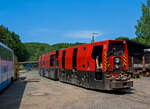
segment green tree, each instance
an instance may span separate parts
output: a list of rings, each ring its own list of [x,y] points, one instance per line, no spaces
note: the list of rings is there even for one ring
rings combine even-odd
[[[147,0],[147,4],[145,5],[146,4],[142,4],[142,15],[138,21],[137,19],[137,25],[135,26],[136,30],[135,34],[136,34],[137,37],[136,40],[141,43],[145,44],[149,44],[150,46],[150,0]]]
[[[120,36],[122,37],[118,37],[114,40],[129,40],[129,38],[128,37]]]
[[[19,38],[19,34],[18,36],[15,32],[11,32],[7,29],[9,28],[6,28],[2,25],[0,25],[0,42],[4,43],[6,45],[13,50],[19,61],[24,61],[28,59],[29,55],[25,46],[21,41]]]
[[[45,53],[47,53],[51,51],[57,50],[65,48],[67,48],[80,45],[84,43],[60,43],[52,45],[47,44],[43,43],[39,43],[33,42],[35,43],[25,43],[25,45],[29,54],[29,58],[28,61],[37,61],[39,58],[39,56]]]

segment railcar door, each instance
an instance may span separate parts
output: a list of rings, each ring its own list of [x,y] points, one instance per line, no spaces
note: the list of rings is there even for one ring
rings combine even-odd
[[[92,88],[99,89],[103,89],[104,85],[104,75],[102,71],[102,61],[103,47],[104,46],[100,45],[98,46],[94,46],[93,49],[92,53],[92,57],[95,61],[95,72],[91,72],[90,75],[91,79],[90,77],[90,82],[92,86]]]
[[[57,69],[58,67],[58,63],[59,65],[58,61],[59,51],[57,49],[55,59],[55,65]]]
[[[75,69],[77,69],[77,53],[78,49],[76,47],[73,51],[73,69],[77,70]]]
[[[65,69],[65,59],[66,51],[63,51],[62,62],[62,68]]]
[[[57,49],[55,57],[55,74],[57,80],[58,78],[58,68],[59,60],[58,62],[59,51]]]

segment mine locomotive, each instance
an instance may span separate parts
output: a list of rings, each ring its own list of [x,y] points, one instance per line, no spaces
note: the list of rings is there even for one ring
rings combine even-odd
[[[68,83],[87,88],[91,89],[108,90],[125,89],[129,88],[133,86],[133,81],[130,81],[130,79],[127,74],[128,68],[128,52],[127,45],[126,41],[118,40],[105,40],[107,41],[93,42],[95,43],[84,44],[79,46],[63,49],[58,50],[44,54],[39,58],[39,71],[40,75],[54,80],[59,80],[59,81]]]

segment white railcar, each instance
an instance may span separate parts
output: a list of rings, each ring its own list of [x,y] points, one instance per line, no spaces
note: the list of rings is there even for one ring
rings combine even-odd
[[[5,88],[11,83],[14,78],[14,54],[13,50],[12,50],[5,45],[1,43],[0,44],[0,91],[1,91]]]

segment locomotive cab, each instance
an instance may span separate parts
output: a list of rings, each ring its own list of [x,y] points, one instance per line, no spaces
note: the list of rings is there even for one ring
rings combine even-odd
[[[110,83],[110,85],[105,84],[105,88],[116,89],[129,88],[133,86],[133,81],[130,81],[130,79],[127,74],[128,66],[128,53],[126,41],[111,42],[110,40],[110,43],[108,45],[108,50],[107,55],[105,60],[104,58],[104,63],[107,63],[105,64],[104,64],[105,70],[104,68],[105,76],[106,79],[105,80],[106,83]]]
[[[116,76],[120,76],[122,71],[123,72],[124,72],[128,69],[127,64],[127,54],[126,56],[127,51],[124,50],[126,50],[124,44],[121,42],[117,43],[111,43],[108,45],[108,49],[107,64],[107,73],[108,77]]]

